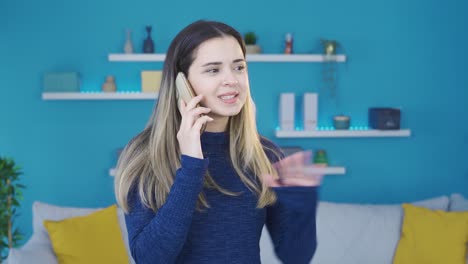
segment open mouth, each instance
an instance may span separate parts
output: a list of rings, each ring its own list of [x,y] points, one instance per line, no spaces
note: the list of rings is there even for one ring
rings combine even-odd
[[[232,93],[228,94],[225,94],[217,97],[220,99],[225,103],[230,104],[235,103],[237,100],[239,94],[237,93]]]

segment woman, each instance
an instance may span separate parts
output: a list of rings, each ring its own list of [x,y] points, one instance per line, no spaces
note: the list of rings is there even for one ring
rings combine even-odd
[[[245,45],[240,34],[233,28],[223,23],[211,21],[197,21],[184,28],[173,40],[167,52],[158,102],[145,129],[129,142],[120,157],[115,182],[115,190],[118,203],[125,212],[131,253],[137,263],[260,263],[259,239],[265,222],[269,230],[278,256],[285,263],[309,263],[315,251],[316,243],[315,215],[317,199],[317,181],[281,173],[273,165],[281,156],[279,149],[271,142],[259,136],[256,127],[254,106],[251,97],[245,55]],[[180,71],[186,75],[197,96],[187,102],[178,99],[174,80]]]

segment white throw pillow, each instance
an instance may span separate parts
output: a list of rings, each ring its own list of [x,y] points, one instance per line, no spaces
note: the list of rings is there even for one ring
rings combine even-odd
[[[340,264],[344,263],[349,264],[391,264],[393,260],[393,256],[399,240],[403,215],[403,211],[401,204],[391,205],[352,204],[325,202],[319,202],[317,214],[317,233],[318,245],[312,264]],[[449,198],[446,196],[439,197],[413,203],[415,205],[432,209],[444,210],[448,210]]]
[[[452,211],[468,211],[468,200],[464,198],[462,194],[454,193],[456,194],[452,194],[450,200],[450,206],[449,210]]]

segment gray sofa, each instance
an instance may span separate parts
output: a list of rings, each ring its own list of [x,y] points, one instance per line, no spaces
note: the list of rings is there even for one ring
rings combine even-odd
[[[399,239],[403,216],[403,210],[400,204],[390,205],[353,204],[327,202],[323,201],[319,203],[317,214],[317,228],[318,246],[312,264],[391,264]],[[46,220],[59,220],[71,217],[86,215],[101,208],[83,208],[61,207],[36,201],[33,205],[33,234],[29,240],[23,247],[11,250],[6,264],[53,264],[57,263],[48,235],[42,223]],[[454,194],[450,197],[443,196],[416,202],[412,204],[432,209],[456,211],[468,211],[468,200],[459,194]],[[275,256],[271,242],[266,230],[264,228],[260,242],[262,263],[275,264],[280,262]],[[118,215],[122,234],[129,254],[126,228],[122,211],[119,210]]]

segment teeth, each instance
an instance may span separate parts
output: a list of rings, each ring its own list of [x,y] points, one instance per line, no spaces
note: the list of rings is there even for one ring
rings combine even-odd
[[[235,97],[235,95],[231,95],[227,96],[221,96],[220,98],[224,100],[226,100],[231,99]]]

